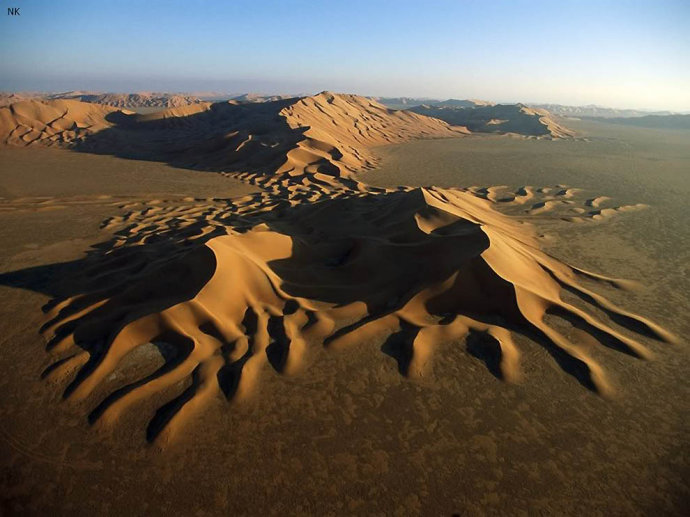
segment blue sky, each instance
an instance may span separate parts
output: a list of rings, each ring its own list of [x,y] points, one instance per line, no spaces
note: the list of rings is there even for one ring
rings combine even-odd
[[[170,91],[219,90],[229,92],[259,91],[267,93],[314,92],[326,89],[370,95],[481,98],[502,102],[555,102],[567,104],[594,103],[619,107],[690,110],[690,0],[465,1],[341,1],[83,0],[9,0],[9,6],[20,7],[21,17],[6,16],[4,1],[0,17],[0,90],[56,90],[89,89],[107,91],[163,90]]]

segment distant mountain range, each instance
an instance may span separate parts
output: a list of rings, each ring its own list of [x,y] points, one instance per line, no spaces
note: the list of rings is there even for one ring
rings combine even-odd
[[[466,127],[474,132],[511,133],[533,136],[554,138],[572,136],[571,132],[555,121],[552,116],[579,118],[643,127],[682,129],[690,127],[690,115],[663,111],[651,112],[639,110],[608,108],[594,105],[580,106],[569,106],[557,104],[496,104],[489,101],[473,99],[453,99],[439,100],[424,98],[400,97],[369,97],[390,109],[411,111],[440,119],[450,124]],[[87,91],[71,91],[56,93],[23,92],[0,93],[0,107],[27,100],[73,100],[125,109],[166,109],[198,104],[208,101],[231,101],[235,103],[262,103],[309,96],[308,94],[294,94],[272,95],[257,93],[232,94],[220,92],[168,93],[164,92],[108,93]]]
[[[576,106],[542,103],[527,103],[528,106],[539,109],[544,109],[555,115],[565,117],[574,117],[627,118],[649,116],[665,116],[679,114],[669,111],[649,111],[643,110],[610,108],[594,105]],[[474,99],[452,99],[442,100],[426,98],[400,97],[371,97],[375,100],[392,109],[408,109],[421,105],[445,107],[470,108],[481,106],[490,106],[498,104],[493,102]]]
[[[0,92],[0,107],[24,100],[38,99],[49,100],[73,100],[110,106],[120,108],[173,108],[203,102],[200,98],[194,96],[179,94],[152,92],[124,93],[105,93],[86,91],[70,91],[57,93],[45,93],[23,92],[5,94]]]
[[[132,93],[128,94],[114,93],[69,92],[48,96],[47,99],[59,99],[74,100],[105,105],[122,108],[138,108],[142,107],[153,108],[173,108],[203,102],[197,97],[179,94],[148,92]]]
[[[230,100],[241,102],[269,102],[288,99],[300,97],[306,97],[311,95],[309,94],[291,94],[269,95],[262,94],[256,93],[246,93],[244,94],[238,95],[230,97]]]
[[[599,117],[582,117],[590,120],[595,120],[603,122],[639,127],[648,128],[673,129],[690,129],[690,114],[670,114],[668,115],[650,115],[635,117],[621,117],[617,118]]]
[[[408,109],[413,107],[422,105],[435,106],[450,107],[473,108],[479,106],[493,105],[494,103],[487,101],[472,99],[467,99],[463,100],[453,99],[441,100],[425,98],[397,97],[370,97],[373,99],[391,109]]]
[[[593,105],[579,106],[571,106],[556,104],[529,104],[536,108],[546,109],[554,115],[570,117],[626,118],[638,117],[654,115],[657,116],[665,116],[674,114],[673,112],[667,111],[649,111],[629,109],[621,109],[611,108]]]
[[[88,91],[69,91],[56,93],[22,92],[0,93],[0,106],[6,106],[19,101],[32,99],[55,100],[63,99],[100,104],[127,109],[142,108],[171,108],[208,101],[233,100],[239,102],[266,102],[306,96],[310,94],[295,94],[269,95],[258,93],[245,93],[201,92],[179,93],[155,92],[120,93],[108,93]]]

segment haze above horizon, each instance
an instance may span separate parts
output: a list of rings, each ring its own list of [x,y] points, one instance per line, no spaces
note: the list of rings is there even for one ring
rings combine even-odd
[[[220,2],[205,0],[135,2],[126,0],[91,3],[68,0],[61,2],[16,0],[12,6],[21,8],[21,16],[0,15],[0,44],[4,57],[0,65],[0,91],[201,91],[291,93],[330,90],[372,96],[450,98],[480,98],[501,102],[538,102],[577,105],[595,104],[619,108],[690,110],[690,3],[684,0],[638,1],[501,1],[363,2],[250,1]]]

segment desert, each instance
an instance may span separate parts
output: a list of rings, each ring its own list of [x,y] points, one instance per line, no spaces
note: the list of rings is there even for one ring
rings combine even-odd
[[[445,447],[466,446],[454,438],[452,421],[439,419],[450,398],[480,387],[508,416],[512,405],[539,386],[576,397],[589,425],[622,404],[621,393],[640,386],[620,380],[654,367],[639,359],[670,358],[683,332],[681,278],[650,282],[601,254],[597,240],[612,239],[608,225],[623,225],[616,244],[625,252],[633,246],[621,236],[639,238],[637,263],[655,260],[654,251],[679,265],[687,260],[651,240],[638,219],[660,199],[636,195],[600,179],[575,186],[521,186],[528,178],[509,178],[514,187],[470,184],[478,179],[507,180],[500,169],[492,179],[477,163],[473,176],[458,170],[427,178],[437,187],[418,182],[416,157],[438,156],[431,170],[448,170],[448,163],[472,164],[471,160],[445,158],[444,153],[481,153],[482,146],[490,148],[499,164],[509,145],[528,155],[527,145],[607,145],[590,136],[591,141],[505,140],[411,113],[393,111],[362,97],[324,92],[312,97],[247,104],[196,104],[142,115],[70,100],[20,102],[2,110],[4,153],[21,165],[47,159],[67,162],[63,172],[51,164],[50,172],[66,175],[72,191],[56,178],[28,197],[26,179],[6,168],[5,233],[30,225],[56,229],[46,234],[9,235],[2,283],[19,303],[44,305],[45,314],[27,309],[28,325],[42,330],[25,336],[38,351],[15,360],[30,360],[37,375],[16,384],[46,404],[57,396],[72,408],[58,418],[71,418],[80,439],[106,440],[111,454],[120,447],[117,464],[127,470],[131,455],[197,455],[225,425],[268,437],[281,421],[303,435],[311,426],[329,428],[322,418],[329,413],[349,427],[378,413],[389,414],[385,393],[404,382],[401,402],[413,406],[434,400],[439,413],[417,413],[410,424],[445,438]],[[139,165],[136,184],[124,185],[115,177],[79,178],[69,169],[86,166],[114,171],[132,168],[127,159]],[[494,431],[485,430],[475,451],[491,463],[496,460]],[[662,311],[648,291],[666,285],[678,298]],[[101,454],[88,453],[69,468],[90,477]],[[389,417],[374,426],[382,434],[369,439],[381,446],[386,427],[405,425]],[[438,151],[415,152],[395,165],[406,146],[443,146]],[[9,442],[18,457],[30,457],[31,446]],[[631,312],[631,296],[643,301],[644,315]],[[17,321],[7,315],[5,334],[17,334]],[[337,432],[324,436],[326,451],[341,439]],[[362,456],[333,452],[342,461],[363,462]],[[64,463],[38,459],[38,468],[56,468]],[[380,461],[390,456],[385,447],[370,452]],[[295,400],[278,396],[287,381]],[[580,268],[554,257],[582,260]],[[91,225],[64,224],[75,216]],[[232,461],[250,461],[236,449]],[[678,152],[688,135],[676,134]],[[360,388],[341,388],[355,377]],[[448,355],[466,364],[444,364]],[[678,168],[689,159],[680,152]],[[396,433],[398,447],[407,433]],[[366,472],[385,474],[373,465]],[[429,455],[436,447],[420,445]]]
[[[0,514],[13,515],[684,515],[688,500],[688,336],[690,332],[690,237],[686,205],[690,192],[690,132],[685,111],[553,102],[495,98],[476,91],[408,97],[404,87],[381,96],[350,90],[299,88],[289,83],[257,92],[217,88],[212,80],[183,89],[152,81],[148,89],[105,89],[96,81],[70,81],[68,87],[42,90],[29,80],[0,95],[0,416]],[[359,28],[351,12],[338,5],[335,12]],[[250,16],[227,5],[224,18]],[[383,13],[402,23],[401,13]]]

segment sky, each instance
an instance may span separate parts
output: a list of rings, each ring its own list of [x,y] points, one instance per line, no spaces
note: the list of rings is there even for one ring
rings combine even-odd
[[[478,98],[501,102],[539,102],[575,105],[594,104],[622,108],[690,110],[690,0],[550,0],[360,1],[172,0],[4,0],[0,12],[0,91],[201,91],[283,93],[313,93],[324,90],[375,96],[402,96],[440,98]],[[20,8],[20,16],[7,15],[5,6]]]

